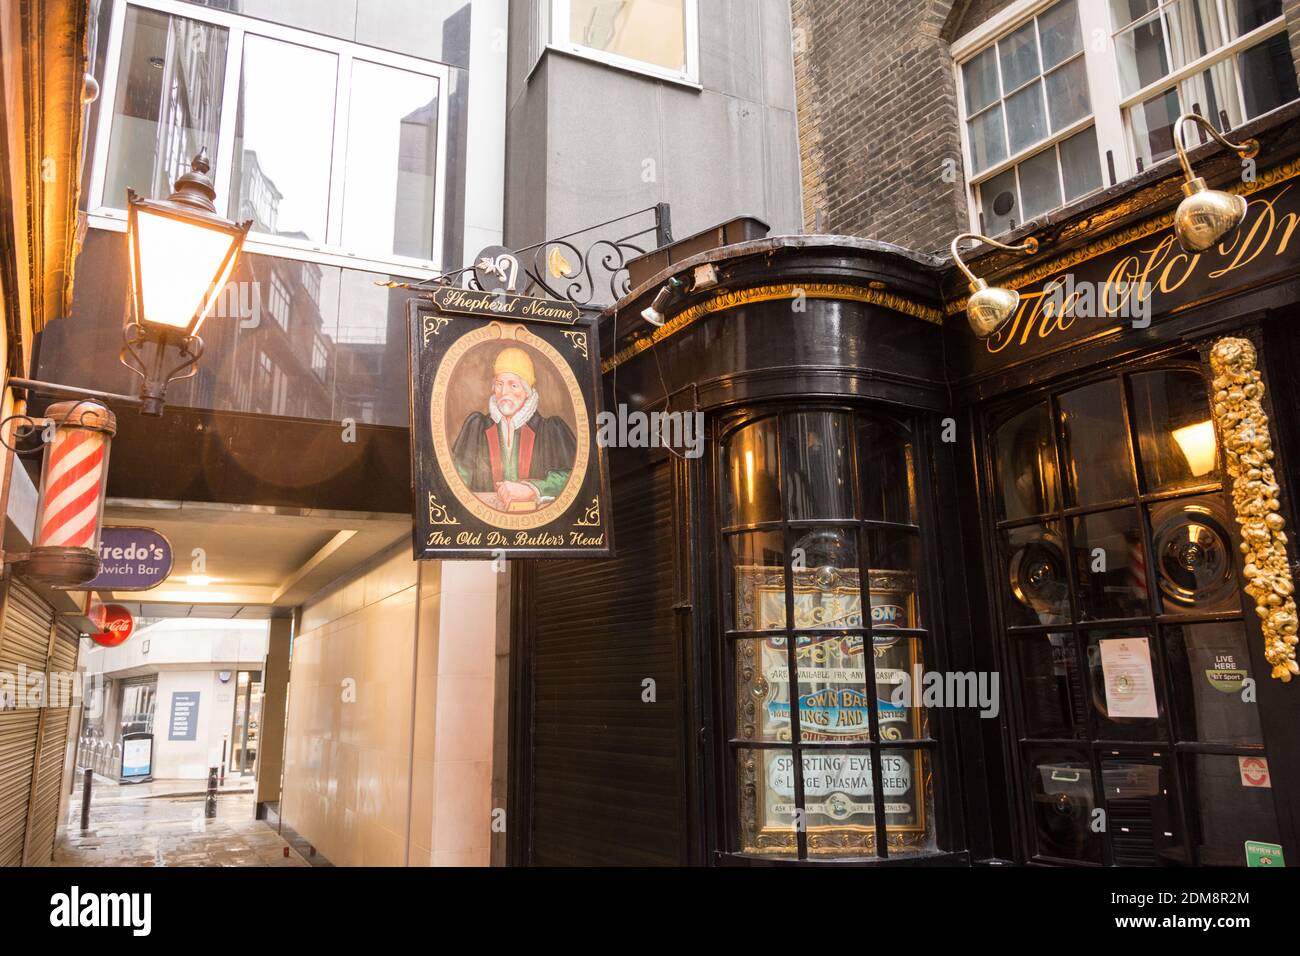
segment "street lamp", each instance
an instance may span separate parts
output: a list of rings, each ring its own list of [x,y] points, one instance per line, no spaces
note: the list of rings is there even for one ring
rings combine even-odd
[[[216,214],[216,193],[210,178],[206,150],[202,150],[192,159],[190,171],[181,176],[168,200],[147,200],[128,188],[128,240],[132,303],[132,314],[125,326],[121,361],[140,376],[141,414],[161,416],[167,383],[193,375],[204,346],[197,333],[233,272],[252,221],[236,224]],[[165,372],[167,347],[175,346],[183,362]],[[152,345],[152,355],[146,358],[141,349]]]
[[[45,438],[45,455],[34,543],[29,553],[0,553],[5,563],[24,565],[27,576],[55,586],[73,587],[93,579],[99,571],[98,539],[106,490],[109,445],[116,430],[116,418],[107,403],[139,405],[142,414],[161,417],[168,383],[194,374],[204,346],[197,333],[235,269],[252,220],[237,224],[217,215],[206,150],[199,151],[167,200],[149,200],[128,189],[128,241],[132,310],[124,326],[120,361],[143,379],[137,397],[17,377],[7,378],[9,388],[77,398],[51,405],[42,419],[26,414],[26,400],[20,399],[15,413],[0,421],[0,444],[18,454],[30,451],[10,442],[8,423],[19,419],[18,438],[40,431]],[[167,352],[174,347],[181,362],[168,368]]]
[[[1240,144],[1231,143],[1204,117],[1195,112],[1181,115],[1175,126],[1175,140],[1176,150],[1186,178],[1182,188],[1185,196],[1175,213],[1174,222],[1175,233],[1182,250],[1189,254],[1203,252],[1213,247],[1235,231],[1244,219],[1248,205],[1247,200],[1242,196],[1208,188],[1204,179],[1194,175],[1185,150],[1184,133],[1186,121],[1194,121],[1208,131],[1215,140],[1238,153],[1244,159],[1253,158],[1259,151],[1259,142],[1251,138]]]
[[[1020,245],[1007,245],[977,234],[964,233],[955,237],[951,244],[951,252],[954,262],[970,281],[970,294],[967,308],[968,320],[975,335],[981,339],[987,338],[997,332],[1015,312],[1019,305],[1020,296],[1017,291],[1000,287],[990,287],[986,280],[976,277],[961,259],[958,248],[961,241],[968,239],[979,241],[1003,250],[1021,252],[1032,255],[1038,251],[1038,241],[1032,236]]]

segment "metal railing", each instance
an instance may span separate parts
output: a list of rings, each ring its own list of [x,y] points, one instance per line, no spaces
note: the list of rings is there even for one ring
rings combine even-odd
[[[624,297],[630,290],[629,261],[672,242],[670,205],[665,203],[658,204],[560,236],[514,250],[510,254],[517,262],[520,275],[501,276],[508,290],[526,295],[566,300],[583,307],[602,309]],[[484,290],[477,273],[488,263],[473,264],[421,282],[377,282],[380,286],[426,291],[438,286],[453,286]]]
[[[76,757],[76,765],[79,770],[89,769],[98,774],[114,780],[118,779],[121,765],[121,744],[102,738],[83,738],[79,739]]]

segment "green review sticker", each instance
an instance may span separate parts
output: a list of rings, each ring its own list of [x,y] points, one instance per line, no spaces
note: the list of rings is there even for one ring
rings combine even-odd
[[[1248,867],[1284,867],[1282,845],[1249,840],[1244,843]]]

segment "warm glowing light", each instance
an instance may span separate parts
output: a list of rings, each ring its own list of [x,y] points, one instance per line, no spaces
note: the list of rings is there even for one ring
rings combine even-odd
[[[1173,430],[1171,434],[1179,446],[1194,477],[1199,477],[1209,474],[1214,470],[1217,459],[1217,445],[1213,425],[1210,419]]]
[[[246,589],[242,591],[214,591],[206,589],[187,590],[183,589],[173,590],[168,587],[161,587],[149,592],[150,599],[155,601],[176,604],[193,604],[197,605],[269,603],[270,589]]]
[[[188,585],[195,586],[208,586],[212,581],[211,577],[204,575],[190,575],[185,577],[185,581]]]
[[[752,505],[755,499],[754,482],[754,458],[752,450],[745,450],[745,457],[746,476],[747,490],[747,502]]]
[[[184,330],[198,317],[190,334],[194,334],[212,308],[236,261],[233,250],[242,237],[141,208],[136,212],[137,224],[133,241],[138,244],[144,321]]]

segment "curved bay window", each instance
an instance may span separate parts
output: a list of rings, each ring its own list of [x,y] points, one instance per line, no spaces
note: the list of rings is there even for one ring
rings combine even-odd
[[[1028,856],[1047,862],[1129,865],[1245,865],[1246,840],[1278,840],[1270,789],[1248,785],[1248,775],[1266,766],[1234,555],[1233,521],[1224,498],[1220,457],[1201,367],[1193,358],[1068,387],[996,416],[991,423],[989,455],[1002,587],[999,600],[1014,690],[1021,786],[1028,826]]]
[[[743,854],[786,859],[914,856],[935,849],[933,758],[936,746],[916,686],[929,652],[913,440],[905,425],[865,411],[799,409],[748,419],[727,431],[720,451],[718,501],[723,587],[723,664],[732,819],[731,849]]]

